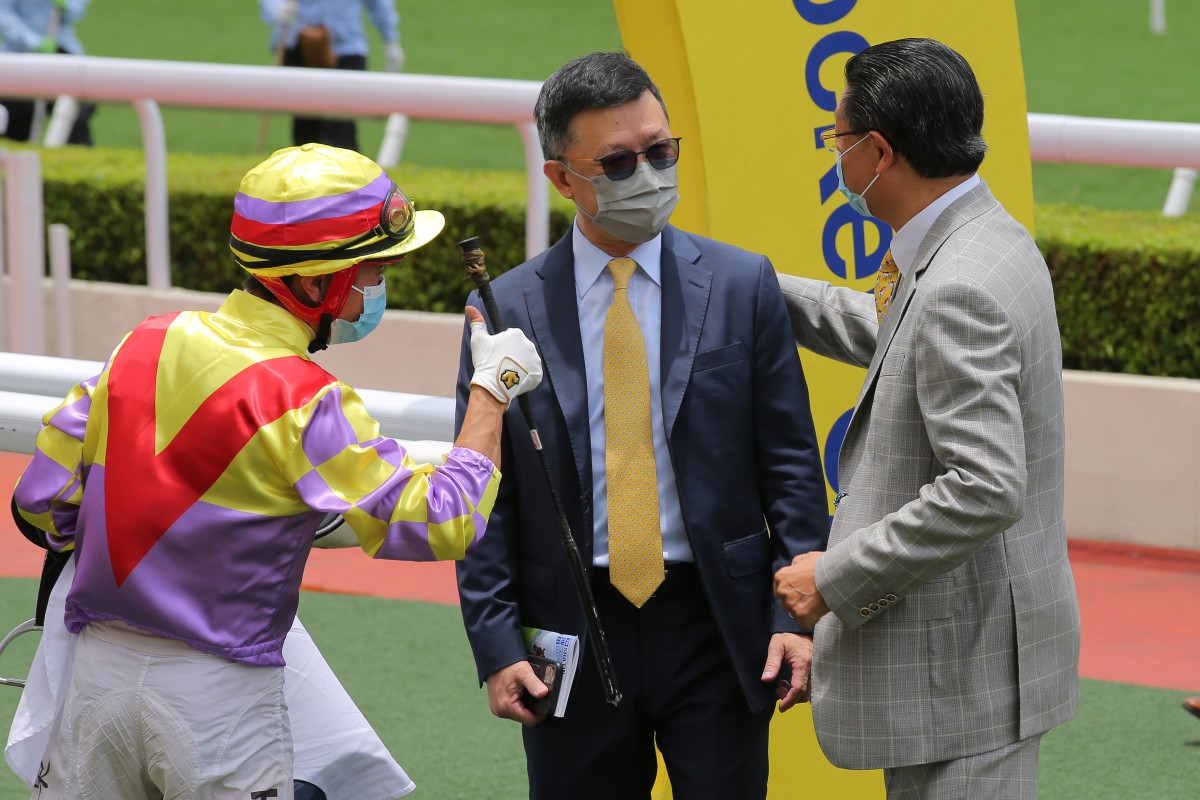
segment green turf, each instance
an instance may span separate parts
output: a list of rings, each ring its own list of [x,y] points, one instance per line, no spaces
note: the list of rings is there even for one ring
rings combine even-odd
[[[1050,732],[1043,741],[1040,765],[1040,800],[1189,800],[1200,796],[1200,721],[1181,708],[1182,692],[1084,679],[1081,685],[1081,703],[1076,716],[1069,722]]]
[[[596,49],[619,49],[620,39],[612,5],[598,0],[507,0],[503,3],[482,3],[477,0],[441,0],[425,2],[399,0],[401,40],[406,54],[405,71],[411,73],[542,80],[565,61]],[[165,3],[160,0],[121,0],[93,4],[77,29],[88,53],[97,56],[270,65],[275,57],[268,47],[269,28],[261,19],[253,0],[207,0],[203,2]],[[524,170],[522,140],[513,127],[414,120],[402,154],[405,161],[426,166]],[[170,108],[163,110],[168,150],[204,153],[249,153],[255,150],[263,117],[259,114]],[[135,112],[128,105],[105,104],[93,120],[93,135],[98,144],[140,148],[140,130]],[[268,126],[267,151],[290,144],[290,117],[274,114]],[[360,146],[371,156],[376,155],[383,132],[382,120],[364,120],[359,127]],[[367,69],[383,68],[383,49],[376,31],[364,14],[364,24],[371,48]]]
[[[1156,120],[1199,121],[1200,107],[1194,96],[1194,77],[1200,67],[1200,3],[1168,3],[1168,35],[1151,35],[1145,0],[1016,0],[1029,108],[1039,112]],[[509,0],[503,3],[483,3],[478,0],[398,1],[408,72],[542,80],[564,61],[592,50],[619,48],[620,39],[612,4],[606,0]],[[274,57],[267,47],[268,30],[251,0],[207,0],[203,3],[164,3],[159,0],[123,0],[94,4],[78,29],[91,55],[269,65]],[[1170,181],[1170,171],[1079,165],[1034,165],[1035,200],[1112,208],[1161,209]],[[522,170],[523,152],[518,134],[510,127],[414,120],[403,154],[404,161],[425,166]],[[251,153],[255,149],[263,116],[251,113],[171,109],[163,109],[169,150],[204,153]],[[140,136],[135,112],[128,106],[108,103],[94,119],[94,133],[99,144],[139,148]],[[268,125],[267,151],[290,143],[290,119],[277,114]],[[369,155],[376,154],[383,130],[382,120],[364,120],[360,126],[360,144]],[[372,48],[368,66],[375,71],[382,67],[382,51],[376,31],[366,24]]]
[[[526,785],[518,725],[490,717],[484,692],[476,688],[473,667],[457,607],[325,594],[304,593],[300,614],[334,670],[387,744],[419,786],[418,796],[433,798],[518,798],[525,795]],[[1041,800],[1182,800],[1195,797],[1200,755],[1200,722],[1180,708],[1183,692],[1084,680],[1080,710],[1074,720],[1050,733],[1042,743]],[[35,583],[30,580],[0,579],[0,627],[6,632],[30,614]],[[31,657],[35,635],[21,638],[0,661],[0,675],[23,672]],[[0,800],[24,800],[28,793],[7,769],[0,771]],[[0,686],[0,730],[13,717],[19,690]]]
[[[1200,70],[1200,3],[1167,2],[1168,34],[1160,36],[1150,33],[1146,0],[1016,0],[1029,110],[1034,112],[1165,121],[1200,122],[1200,103],[1196,102],[1194,77]],[[1059,202],[1110,208],[1162,209],[1172,171],[1080,165],[1034,164],[1035,202]],[[1193,201],[1192,210],[1200,208],[1200,202]]]

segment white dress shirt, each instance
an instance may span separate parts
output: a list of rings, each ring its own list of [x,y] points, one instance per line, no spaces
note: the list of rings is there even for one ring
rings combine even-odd
[[[973,174],[968,179],[943,194],[915,216],[898,231],[894,234],[890,249],[901,275],[907,274],[914,264],[920,245],[936,220],[947,207],[956,200],[980,184],[980,179],[977,174]]]
[[[609,566],[608,544],[603,357],[605,316],[612,302],[613,279],[606,267],[612,258],[587,240],[575,224],[572,234],[575,282],[587,387],[592,473],[593,515],[593,565],[601,567]],[[661,266],[662,234],[641,245],[628,255],[639,264],[629,283],[629,299],[646,344],[660,520],[665,561],[694,561],[685,532],[673,468],[667,446],[661,399]]]

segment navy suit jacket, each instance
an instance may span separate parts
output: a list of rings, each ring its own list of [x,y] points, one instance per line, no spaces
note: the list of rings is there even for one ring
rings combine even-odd
[[[805,380],[775,273],[765,257],[669,227],[663,232],[661,378],[662,412],[686,530],[711,610],[751,709],[763,709],[774,697],[760,679],[771,633],[800,630],[773,598],[773,573],[800,552],[824,549],[828,533],[827,498]],[[520,625],[585,636],[585,619],[573,585],[552,500],[517,402],[506,413],[499,494],[482,542],[458,567],[461,608],[481,679],[525,657]],[[491,284],[504,324],[522,329],[538,348],[544,361],[544,382],[528,395],[552,474],[586,568],[592,564],[592,479],[585,370],[577,307],[570,233],[548,250],[499,277]],[[469,339],[464,336],[458,391],[458,426],[464,413],[471,374]],[[469,302],[480,308],[477,292]]]

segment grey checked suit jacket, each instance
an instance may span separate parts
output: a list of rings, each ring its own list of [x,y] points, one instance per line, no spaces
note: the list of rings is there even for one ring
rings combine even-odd
[[[812,702],[818,740],[832,763],[847,768],[887,768],[946,760],[981,753],[1047,730],[1071,717],[1078,702],[1079,614],[1063,522],[1064,431],[1060,341],[1048,270],[1029,235],[981,184],[945,209],[924,239],[913,267],[902,278],[882,327],[876,322],[873,295],[809,279],[780,276],[797,342],[809,350],[869,370],[839,455],[840,490],[828,550],[816,566],[817,585],[832,610],[816,627]]]

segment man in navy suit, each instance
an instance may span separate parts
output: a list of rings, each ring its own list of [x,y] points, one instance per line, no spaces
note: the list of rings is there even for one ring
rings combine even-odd
[[[461,604],[468,635],[493,714],[523,723],[531,798],[648,798],[656,775],[655,744],[661,751],[677,798],[762,798],[766,795],[768,727],[776,697],[781,711],[807,699],[812,640],[772,599],[772,574],[799,553],[824,547],[828,531],[827,499],[804,377],[773,268],[766,258],[667,225],[678,198],[676,175],[680,141],[672,132],[660,93],[644,70],[622,53],[595,53],[564,65],[544,83],[535,111],[548,179],[579,211],[571,231],[550,249],[496,279],[493,288],[504,323],[523,329],[543,354],[543,386],[529,395],[556,486],[582,554],[624,698],[618,706],[608,705],[591,652],[583,653],[564,717],[536,716],[522,700],[523,692],[545,693],[526,660],[521,625],[585,636],[586,620],[574,587],[551,496],[519,409],[506,412],[501,483],[487,536],[458,569]],[[469,339],[464,339],[464,368],[459,383],[459,414],[465,406],[470,364]]]

